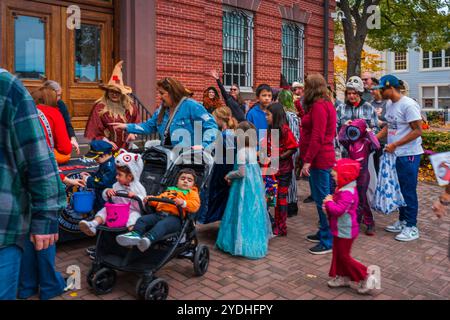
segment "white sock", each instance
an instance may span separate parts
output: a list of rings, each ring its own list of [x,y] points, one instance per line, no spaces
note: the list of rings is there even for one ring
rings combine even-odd
[[[91,226],[95,228],[96,227],[100,224],[95,220],[92,220],[90,223]]]

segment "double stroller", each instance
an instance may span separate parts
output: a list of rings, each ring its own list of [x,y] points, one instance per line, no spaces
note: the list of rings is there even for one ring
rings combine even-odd
[[[111,292],[116,281],[116,270],[141,274],[136,286],[136,294],[139,299],[150,300],[164,300],[168,297],[169,285],[164,279],[156,277],[155,273],[175,257],[192,260],[195,276],[201,276],[207,271],[209,263],[209,250],[207,246],[198,243],[195,225],[195,214],[189,214],[183,217],[182,208],[177,206],[182,227],[180,232],[166,235],[162,240],[155,243],[145,252],[141,252],[135,247],[122,247],[116,241],[116,236],[128,232],[128,228],[110,228],[104,225],[97,228],[98,234],[96,245],[96,257],[87,276],[87,284],[99,295]],[[184,168],[194,169],[197,175],[196,183],[200,191],[207,188],[213,165],[213,158],[207,152],[190,150],[183,153],[176,157],[171,150],[161,146],[153,146],[142,154],[144,168],[141,178],[141,182],[149,195],[155,195],[160,193],[170,186],[176,185],[176,179],[180,170]],[[138,201],[142,215],[152,213],[153,208],[144,205],[139,198],[135,196],[134,200]],[[169,199],[151,198],[152,201],[169,203],[175,205],[174,201]],[[122,197],[128,197],[127,194],[116,194]]]

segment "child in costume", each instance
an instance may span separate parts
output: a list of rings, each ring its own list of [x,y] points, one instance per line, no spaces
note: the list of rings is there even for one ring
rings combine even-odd
[[[371,131],[367,130],[367,122],[363,119],[356,119],[347,124],[342,126],[339,132],[339,142],[345,147],[348,152],[348,157],[359,162],[361,166],[361,170],[357,181],[357,185],[359,197],[358,218],[358,222],[363,223],[366,227],[366,235],[371,236],[375,234],[375,224],[373,215],[367,197],[367,192],[370,180],[369,165],[369,156],[371,152],[380,148],[380,144],[374,133]]]
[[[271,158],[271,167],[274,163],[272,159],[277,158],[278,162],[278,167],[275,174],[278,185],[277,190],[275,212],[275,226],[272,234],[278,236],[287,236],[287,226],[286,222],[288,214],[288,201],[287,201],[289,186],[292,180],[294,169],[293,156],[298,148],[298,144],[297,140],[290,129],[287,121],[287,117],[283,107],[280,103],[272,103],[266,111],[266,118],[269,128],[267,136],[267,142],[268,154]],[[279,141],[272,141],[272,130],[278,130],[279,134]]]
[[[366,280],[368,276],[368,268],[355,260],[350,256],[352,244],[358,235],[359,231],[359,225],[357,221],[357,210],[359,201],[356,181],[360,171],[360,163],[354,160],[344,158],[337,161],[335,166],[331,173],[337,187],[333,195],[329,195],[324,199],[323,206],[329,218],[331,232],[333,236],[332,257],[332,261],[329,276],[334,278],[327,283],[330,288],[349,287],[351,281],[359,283],[358,292],[362,294],[369,292],[366,286]]]
[[[238,147],[237,160],[234,170],[228,173],[225,178],[231,185],[230,192],[224,215],[221,222],[216,244],[218,248],[233,255],[241,256],[252,259],[259,259],[267,255],[269,237],[272,231],[267,211],[261,170],[257,161],[256,146],[256,133],[253,134],[254,140],[251,144],[251,137],[245,134],[250,130],[255,130],[255,126],[247,121],[243,121],[238,125],[237,134]]]
[[[115,164],[117,173],[116,177],[117,181],[111,188],[108,188],[103,191],[103,198],[106,202],[110,197],[113,203],[130,203],[130,212],[126,227],[130,228],[135,225],[136,222],[141,215],[138,201],[129,198],[137,196],[142,200],[146,197],[146,190],[140,182],[140,177],[143,170],[143,163],[141,155],[127,152],[123,149],[121,149],[119,155],[115,158]],[[88,221],[84,220],[80,221],[79,226],[81,231],[90,236],[95,236],[97,225],[103,225],[106,221],[107,213],[106,208],[102,208],[96,215],[92,221]],[[120,197],[116,196],[118,191],[128,194],[128,198]]]
[[[81,172],[80,174],[87,188],[94,189],[95,195],[94,209],[95,213],[104,207],[105,201],[102,196],[103,191],[107,188],[111,188],[116,180],[116,167],[114,163],[114,158],[112,152],[112,145],[102,140],[93,140],[90,144],[90,151],[84,156],[87,158],[94,159],[99,165],[98,171],[91,175],[86,172]]]
[[[116,241],[122,246],[132,246],[136,245],[141,252],[145,251],[154,243],[162,239],[165,235],[179,231],[181,228],[181,222],[179,215],[178,208],[174,205],[161,202],[150,201],[149,205],[155,207],[156,213],[143,216],[138,219],[131,232],[117,236]],[[196,172],[192,169],[182,169],[179,173],[176,187],[170,187],[155,198],[165,198],[174,200],[175,204],[183,208],[183,215],[196,213],[200,207],[200,199],[197,187],[195,186]],[[147,199],[154,196],[148,196]]]

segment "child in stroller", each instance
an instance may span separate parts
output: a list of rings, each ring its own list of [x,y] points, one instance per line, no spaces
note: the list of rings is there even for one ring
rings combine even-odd
[[[148,249],[142,252],[135,246],[122,246],[117,243],[116,239],[118,235],[129,233],[128,228],[109,228],[105,226],[98,226],[95,258],[87,277],[87,283],[94,290],[95,294],[105,294],[111,292],[116,280],[116,270],[126,272],[138,273],[140,277],[136,287],[136,294],[139,299],[154,300],[163,300],[167,298],[169,287],[168,283],[155,275],[157,271],[174,258],[187,259],[193,263],[195,276],[201,276],[206,273],[209,265],[209,250],[207,246],[199,243],[195,226],[195,214],[183,214],[185,208],[176,204],[174,200],[165,198],[146,198],[152,202],[169,204],[178,211],[177,217],[180,221],[181,228],[174,233],[164,235],[160,241],[152,242]],[[189,168],[193,169],[197,177],[197,185],[199,190],[207,189],[213,165],[213,159],[207,152],[200,150],[193,150],[187,151],[176,157],[172,151],[162,146],[155,146],[141,154],[144,161],[144,168],[141,180],[148,194],[158,194],[169,187],[177,184],[180,171]],[[150,207],[145,207],[142,200],[136,196],[132,198],[139,203],[141,215],[155,215]],[[201,155],[201,163],[191,162],[197,155]],[[129,198],[127,193],[117,192],[116,196],[120,197]]]
[[[148,204],[156,209],[154,214],[146,215],[139,218],[131,232],[117,236],[116,240],[122,246],[136,246],[142,252],[146,251],[152,243],[159,241],[167,234],[178,232],[181,228],[181,221],[178,216],[178,211],[175,205],[153,201],[149,200]],[[189,168],[181,169],[178,174],[176,187],[169,187],[160,195],[154,198],[163,198],[172,199],[176,205],[182,207],[184,217],[188,213],[194,213],[198,211],[200,207],[200,199],[197,188],[195,185],[196,174],[194,170]],[[153,198],[153,196],[149,196],[145,200]]]

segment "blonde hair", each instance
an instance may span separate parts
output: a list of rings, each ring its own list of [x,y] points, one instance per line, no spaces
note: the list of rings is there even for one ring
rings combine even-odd
[[[120,116],[119,117],[126,122],[125,113],[127,109],[132,116],[134,111],[133,106],[133,101],[129,96],[125,94],[121,94],[120,103],[120,107],[118,108],[116,103],[113,103],[108,97],[108,90],[106,90],[104,95],[94,103],[102,103],[105,107],[99,112],[99,116],[101,116],[108,113],[114,117]]]
[[[213,115],[215,119],[217,119],[221,120],[227,124],[228,129],[232,129],[235,130],[238,126],[238,122],[232,115],[231,109],[228,107],[223,106],[223,107],[216,108],[212,114]]]
[[[37,106],[39,104],[53,107],[57,107],[57,96],[56,91],[51,88],[42,86],[31,93],[31,94]]]

